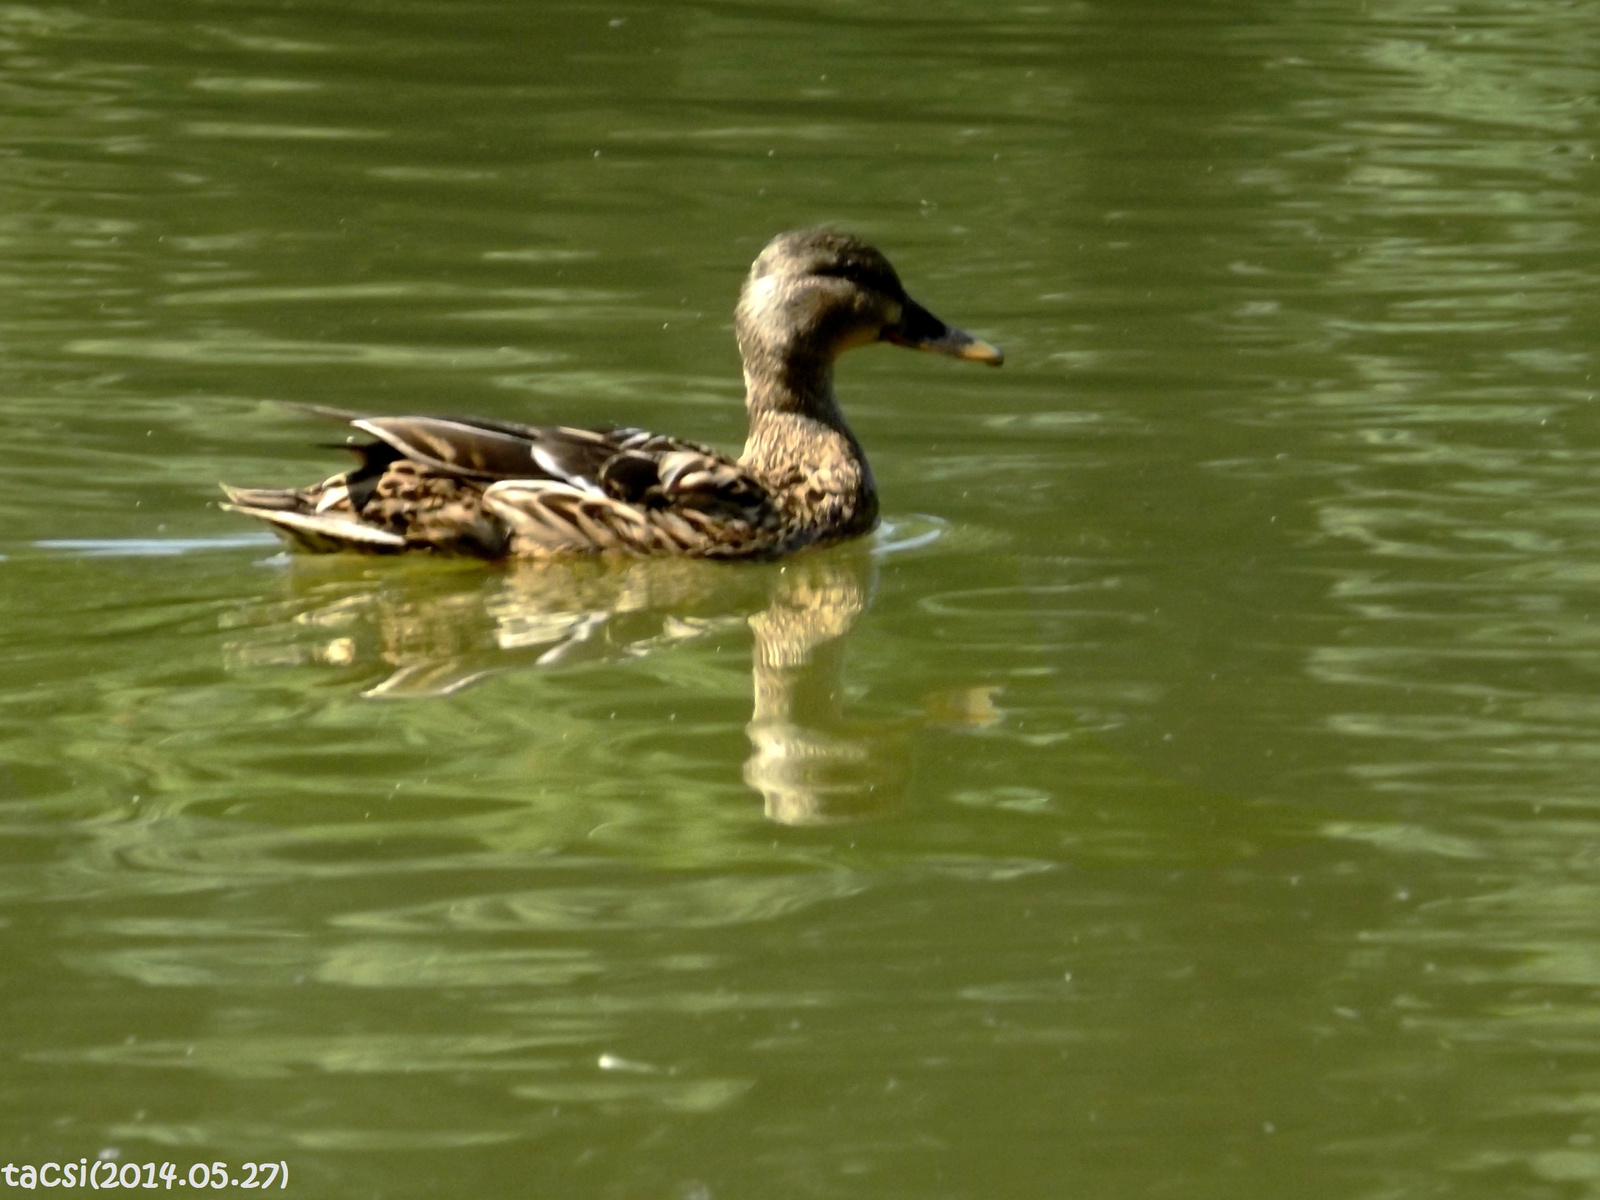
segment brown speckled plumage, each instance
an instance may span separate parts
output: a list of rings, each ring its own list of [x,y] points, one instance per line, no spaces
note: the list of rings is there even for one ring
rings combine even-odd
[[[878,498],[866,457],[844,419],[833,390],[833,360],[850,347],[883,341],[993,364],[1002,361],[998,349],[947,326],[911,300],[884,256],[858,239],[821,229],[779,235],[759,255],[741,291],[735,323],[745,374],[750,430],[737,461],[697,443],[629,428],[536,427],[476,418],[422,417],[369,418],[336,410],[318,409],[377,439],[353,448],[361,465],[305,489],[225,489],[229,508],[266,521],[295,547],[317,552],[352,550],[386,554],[419,549],[492,558],[604,553],[722,558],[771,557],[860,535],[877,524]]]

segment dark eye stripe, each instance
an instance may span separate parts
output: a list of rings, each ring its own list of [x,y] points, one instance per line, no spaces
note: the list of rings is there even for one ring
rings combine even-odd
[[[897,295],[900,290],[893,276],[877,271],[858,263],[835,263],[816,267],[812,273],[819,276],[841,278],[873,290],[892,296]]]

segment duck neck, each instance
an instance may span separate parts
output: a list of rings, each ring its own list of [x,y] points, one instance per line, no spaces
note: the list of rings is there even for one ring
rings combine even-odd
[[[759,425],[773,418],[806,421],[854,441],[839,407],[833,386],[833,364],[830,358],[820,356],[792,355],[773,363],[747,363],[744,372],[746,387],[746,406],[753,434]]]
[[[747,404],[750,426],[740,463],[762,479],[798,527],[814,531],[813,541],[863,533],[877,522],[877,499],[872,475],[859,442],[846,423],[834,393],[832,360],[822,357],[804,364],[791,357],[762,370],[763,364],[746,364]]]

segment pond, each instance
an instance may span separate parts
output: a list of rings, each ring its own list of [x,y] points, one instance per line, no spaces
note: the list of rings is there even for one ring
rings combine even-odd
[[[1600,9],[1401,0],[1010,5],[468,0],[76,0],[0,7],[0,396],[8,442],[0,509],[0,1164],[139,1170],[162,1189],[254,1182],[313,1196],[810,1197],[1600,1197],[1600,470],[1593,296],[1600,278]],[[219,504],[218,484],[306,484],[339,469],[338,433],[293,405],[653,428],[734,449],[746,427],[731,308],[753,256],[778,231],[823,223],[878,244],[922,303],[1008,352],[1000,372],[880,347],[841,360],[838,393],[876,472],[886,521],[868,540],[775,563],[519,563],[297,555]]]

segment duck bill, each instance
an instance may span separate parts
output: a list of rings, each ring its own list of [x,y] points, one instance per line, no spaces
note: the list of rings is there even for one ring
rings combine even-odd
[[[1005,358],[1000,348],[947,324],[917,303],[908,299],[905,303],[900,320],[883,331],[882,340],[904,347],[927,351],[999,367]]]

